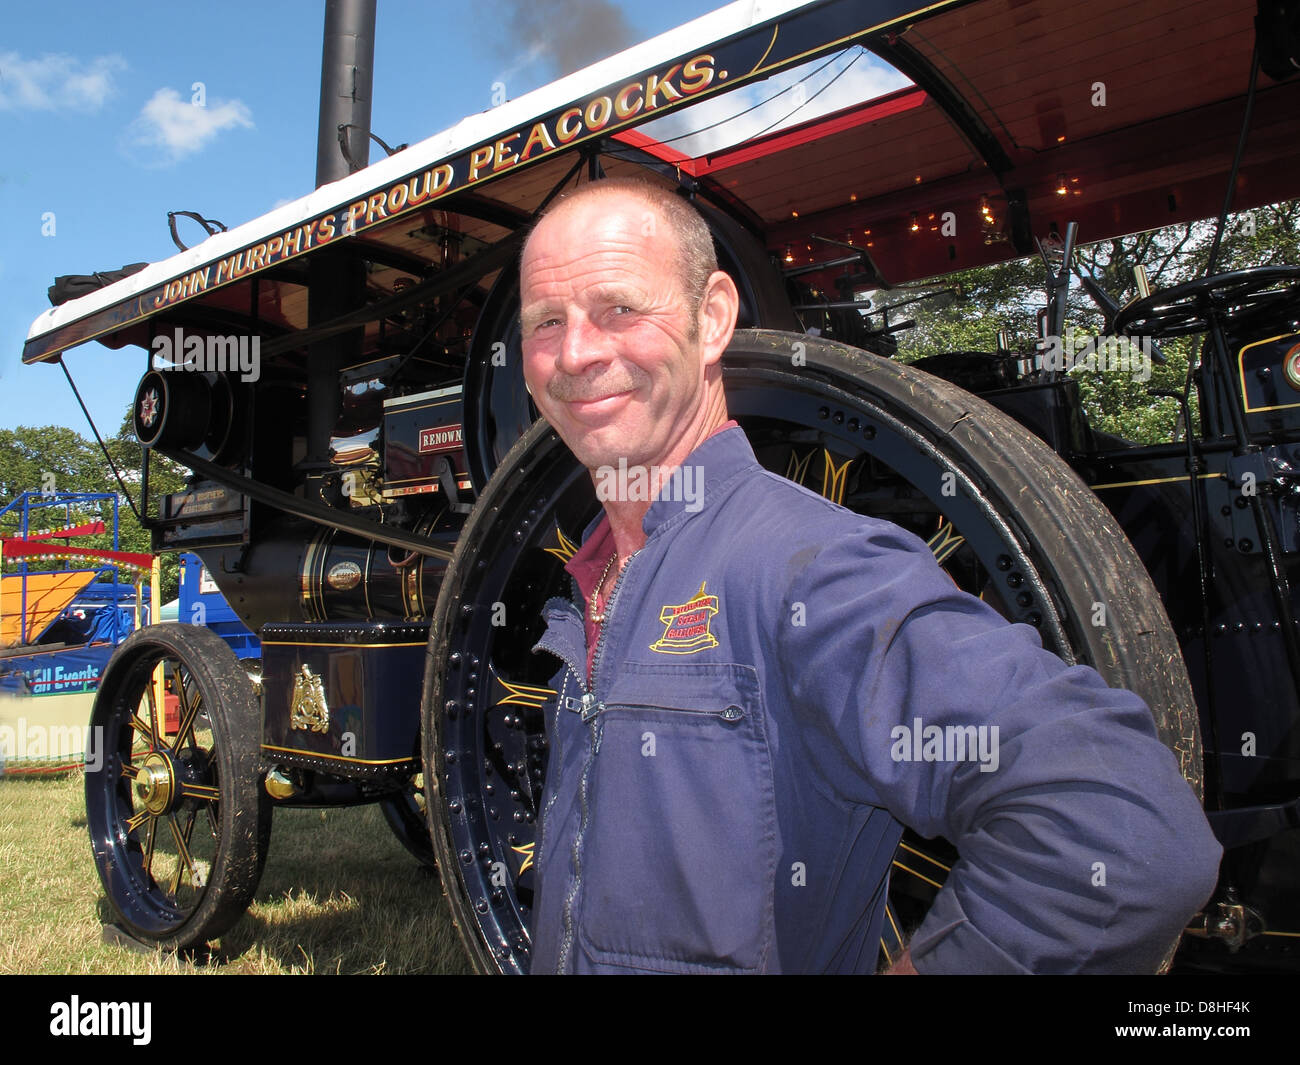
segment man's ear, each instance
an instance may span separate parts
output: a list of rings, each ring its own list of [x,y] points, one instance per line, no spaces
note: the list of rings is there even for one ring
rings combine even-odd
[[[705,366],[717,363],[730,342],[737,322],[739,303],[738,291],[732,278],[726,272],[719,270],[710,275],[698,314],[699,336]]]

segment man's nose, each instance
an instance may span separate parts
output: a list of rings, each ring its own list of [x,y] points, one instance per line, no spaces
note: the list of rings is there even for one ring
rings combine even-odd
[[[561,372],[571,376],[579,376],[592,364],[608,361],[610,357],[605,332],[582,315],[574,315],[567,319],[559,353],[558,368]]]

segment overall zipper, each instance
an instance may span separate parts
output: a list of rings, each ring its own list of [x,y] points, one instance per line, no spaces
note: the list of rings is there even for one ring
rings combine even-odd
[[[545,852],[545,829],[550,811],[558,797],[559,789],[553,787],[551,796],[542,811],[538,823],[538,843],[535,862],[539,870],[542,864],[543,856]],[[563,701],[558,692],[556,706],[552,716],[550,734],[557,740],[556,747],[551,753],[553,757],[560,753],[558,743],[560,714],[563,707]],[[555,759],[556,769],[558,773],[563,757]],[[562,659],[571,673],[573,667],[566,659]],[[561,686],[561,693],[567,686],[567,671],[565,679]]]
[[[579,707],[574,708],[591,730],[591,748],[581,774],[579,791],[580,821],[572,846],[574,881],[563,905],[563,934],[561,942],[559,971],[562,975],[569,972],[574,936],[573,907],[581,882],[581,848],[589,818],[588,787],[592,768],[599,749],[601,724],[598,718],[600,706],[594,691],[607,634],[616,602],[617,593],[638,550],[632,553],[618,575],[606,601],[605,614],[592,662],[590,686],[585,680],[585,669],[577,675],[583,694]]]

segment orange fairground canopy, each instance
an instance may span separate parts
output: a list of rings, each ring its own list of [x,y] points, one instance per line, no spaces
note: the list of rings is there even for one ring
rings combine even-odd
[[[26,612],[24,615],[23,582],[23,575],[6,575],[0,578],[0,647],[13,647],[32,640],[54,621],[97,574],[92,571],[33,574],[26,576]]]

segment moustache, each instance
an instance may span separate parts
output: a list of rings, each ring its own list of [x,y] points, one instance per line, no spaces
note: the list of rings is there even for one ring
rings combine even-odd
[[[561,402],[594,401],[640,388],[648,379],[648,374],[635,368],[605,371],[594,378],[557,375],[548,382],[547,389],[548,395],[554,400]]]

